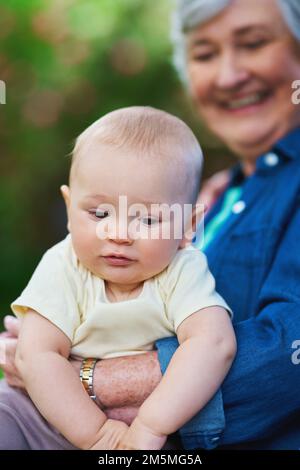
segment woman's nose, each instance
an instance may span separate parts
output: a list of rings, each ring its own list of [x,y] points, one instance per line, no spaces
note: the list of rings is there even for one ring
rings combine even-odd
[[[224,90],[229,90],[233,89],[238,88],[248,80],[249,76],[249,72],[234,53],[224,53],[219,59],[218,67],[216,75],[215,83],[218,88]]]

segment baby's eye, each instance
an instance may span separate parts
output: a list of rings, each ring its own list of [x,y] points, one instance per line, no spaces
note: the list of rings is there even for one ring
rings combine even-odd
[[[96,209],[98,210],[93,210],[89,211],[89,213],[98,219],[101,220],[109,216],[109,212],[106,210]]]
[[[146,217],[141,218],[141,222],[145,225],[147,226],[151,226],[155,225],[159,223],[159,219],[155,217],[148,216]]]

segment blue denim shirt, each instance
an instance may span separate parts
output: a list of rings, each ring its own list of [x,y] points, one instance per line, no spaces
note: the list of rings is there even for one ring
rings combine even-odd
[[[234,311],[234,325],[238,346],[238,352],[232,367],[220,390],[209,404],[179,431],[185,449],[216,447],[252,449],[300,449],[300,366],[293,363],[293,342],[300,339],[300,129],[296,129],[280,140],[268,154],[263,155],[258,159],[255,173],[244,181],[240,166],[233,170],[230,185],[244,184],[241,199],[206,251],[210,268],[216,280],[217,289]],[[163,373],[178,345],[177,339],[173,337],[157,341],[158,356]],[[223,195],[207,216],[208,220],[218,213],[222,205]]]

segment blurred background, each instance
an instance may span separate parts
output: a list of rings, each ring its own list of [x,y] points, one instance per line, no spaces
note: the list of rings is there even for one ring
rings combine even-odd
[[[60,185],[67,182],[70,152],[75,138],[86,126],[105,113],[117,108],[130,105],[151,105],[173,113],[186,121],[192,128],[202,144],[205,155],[205,177],[230,164],[233,158],[201,126],[172,67],[172,49],[169,37],[169,18],[173,0],[0,0],[0,79],[6,83],[6,104],[0,104],[0,328],[3,329],[1,317],[10,312],[9,304],[25,286],[34,268],[45,250],[62,239],[66,233],[66,219],[59,191]]]

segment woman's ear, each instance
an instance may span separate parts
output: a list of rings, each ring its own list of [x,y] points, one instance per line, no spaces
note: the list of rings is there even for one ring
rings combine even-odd
[[[193,208],[192,213],[186,225],[185,230],[184,236],[179,246],[181,248],[185,248],[190,245],[191,245],[194,238],[198,229],[200,224],[203,224],[204,220],[204,216],[207,210],[207,206],[201,203],[197,203]]]
[[[62,185],[60,188],[61,193],[65,203],[67,214],[67,220],[68,218],[67,227],[68,231],[70,231],[70,224],[69,215],[70,197],[70,188],[66,185]]]

